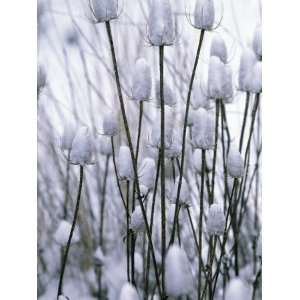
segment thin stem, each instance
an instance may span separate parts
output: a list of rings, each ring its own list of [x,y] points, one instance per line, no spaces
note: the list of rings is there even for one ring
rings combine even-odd
[[[185,149],[186,135],[188,119],[190,104],[190,102],[195,76],[198,63],[201,49],[204,37],[205,30],[201,30],[199,40],[197,51],[195,59],[192,73],[189,85],[186,106],[184,121],[182,140],[182,145],[181,160],[180,169],[179,180],[178,184],[176,202],[175,211],[173,224],[170,241],[170,245],[174,243],[175,237],[176,225],[176,221],[178,217],[179,209],[179,200],[183,174],[184,167]]]
[[[161,247],[162,267],[162,289],[163,297],[165,297],[164,293],[165,289],[165,272],[164,267],[166,247],[166,224],[165,191],[165,140],[164,142],[165,134],[165,122],[164,99],[164,65],[163,61],[164,57],[164,46],[159,46],[159,59],[160,81],[160,95],[161,117],[161,135],[160,133],[161,138],[160,149],[161,171],[161,177],[160,175],[161,181],[161,235],[162,243]]]
[[[73,234],[78,216],[79,208],[80,204],[81,194],[83,183],[83,167],[84,166],[80,165],[80,176],[78,190],[76,204],[73,220],[72,224],[71,229],[66,247],[65,254],[63,260],[62,268],[60,274],[58,289],[57,296],[57,300],[61,294],[62,296],[62,291],[64,275],[65,270],[70,247],[73,235]]]
[[[244,114],[242,127],[241,132],[239,144],[239,151],[241,152],[242,150],[244,134],[246,125],[248,112],[250,99],[250,94],[248,91],[246,94],[246,100]]]
[[[127,278],[128,282],[132,281],[130,279],[130,243],[129,239],[130,235],[129,221],[130,217],[129,212],[129,193],[130,183],[127,179],[126,184],[126,208],[127,206],[126,213],[126,236],[126,249],[127,267]]]

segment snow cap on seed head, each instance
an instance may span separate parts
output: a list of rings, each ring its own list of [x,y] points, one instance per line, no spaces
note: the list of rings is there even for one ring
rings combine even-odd
[[[149,65],[145,59],[143,58],[139,58],[136,62],[133,74],[132,75],[132,99],[136,101],[146,101],[150,99],[151,95],[152,81],[151,77],[151,73]]]
[[[180,204],[189,205],[191,204],[190,194],[190,190],[186,181],[184,177],[182,177],[182,180],[180,193],[179,202]],[[170,198],[170,202],[173,204],[175,204],[176,203],[177,193],[179,182],[179,177],[178,175],[175,181],[174,186],[171,192]]]
[[[174,93],[170,87],[168,83],[169,82],[164,81],[164,86],[163,90],[164,94],[163,93],[164,99],[164,105],[166,105],[170,107],[173,107],[176,103],[176,99]],[[160,92],[160,81],[158,80],[157,79],[155,89],[156,95],[156,99],[158,107],[162,106],[161,105]]]
[[[114,136],[118,134],[119,130],[119,125],[117,117],[113,112],[109,112],[105,114],[104,113],[103,124],[102,123],[103,131],[103,135],[110,136]]]
[[[197,115],[194,119],[194,121],[192,129],[192,144],[194,148],[198,148],[206,150],[213,149],[215,141],[214,142],[215,131],[214,127],[215,127],[213,118],[210,115],[205,109],[200,108],[197,112]]]
[[[74,123],[68,122],[67,121],[64,125],[63,132],[60,139],[60,146],[62,150],[71,150],[73,141],[77,131],[77,127]]]
[[[150,10],[148,25],[148,38],[151,45],[156,46],[163,46],[172,45],[174,41],[175,36],[174,25],[174,20],[171,5],[169,0],[152,0]]]
[[[119,0],[89,0],[90,2],[90,7],[92,11],[93,18],[96,23],[99,23],[109,21],[118,17],[117,6],[117,1]]]
[[[239,76],[238,80],[239,90],[246,92],[249,92],[250,90],[253,78],[252,79],[253,73],[253,68],[256,62],[256,58],[254,53],[251,49],[247,48],[245,49],[244,49],[241,55],[239,69]]]
[[[142,210],[140,206],[136,206],[131,216],[130,223],[130,229],[132,229],[135,233],[140,232],[145,230],[145,222],[143,217]]]
[[[126,282],[122,287],[119,298],[119,300],[140,300],[140,298],[134,286],[128,282]]]
[[[54,239],[58,244],[65,247],[68,241],[71,229],[71,227],[72,227],[70,223],[64,220],[61,220],[54,234]],[[71,243],[73,244],[78,242],[80,238],[79,232],[77,227],[75,227],[75,228]]]
[[[231,68],[227,65],[222,62],[219,57],[215,56],[211,56],[210,59],[208,73],[208,96],[213,99],[229,99],[233,96],[232,75]]]
[[[78,128],[74,138],[72,144],[70,155],[70,160],[72,164],[79,164],[81,165],[92,164],[93,149],[93,145],[89,129],[86,127],[82,127]]]
[[[200,149],[195,149],[193,153],[192,160],[193,166],[195,170],[197,173],[201,173],[202,171],[202,150]],[[208,152],[206,152],[205,159],[205,168],[209,171],[213,170],[212,169],[212,161],[211,157]]]
[[[239,151],[235,145],[231,145],[228,155],[227,164],[228,173],[231,177],[235,178],[239,178],[243,176],[244,172],[244,162],[242,156]]]
[[[171,141],[171,142],[170,146],[165,149],[165,157],[170,159],[178,157],[181,155],[182,148],[181,137],[179,137],[179,135],[178,131],[174,127]]]
[[[153,189],[154,187],[154,181],[156,170],[155,162],[154,159],[148,157],[143,159],[141,165],[139,169],[139,178],[140,188],[142,192],[143,190],[143,194],[146,194],[148,191]]]
[[[257,61],[253,67],[252,69],[251,78],[252,79],[250,82],[249,87],[249,91],[253,93],[260,93],[262,90],[262,65],[261,61]]]
[[[194,89],[191,99],[191,105],[194,110],[196,110],[200,108],[209,109],[210,104],[209,99],[204,93],[201,87],[200,86]]]
[[[169,249],[166,256],[165,265],[165,282],[166,292],[168,296],[175,297],[186,295],[192,290],[193,282],[191,267],[190,263],[185,252],[182,248],[175,244],[173,244]]]
[[[227,49],[224,39],[222,38],[220,34],[215,34],[213,38],[211,44],[210,52],[210,56],[216,56],[225,64],[226,64],[228,60],[228,56]]]
[[[101,154],[107,156],[112,155],[112,146],[110,137],[105,136],[101,136],[97,139],[99,139],[100,146],[99,144],[99,150]]]
[[[224,233],[225,225],[225,218],[222,205],[218,203],[213,203],[209,208],[209,209],[206,226],[207,226],[207,231],[209,235],[221,235]]]
[[[225,300],[250,300],[251,298],[251,294],[252,294],[250,286],[241,279],[238,277],[234,277],[236,278],[232,278],[227,285],[225,291]]]
[[[121,146],[120,147],[118,157],[118,168],[119,178],[122,180],[132,180],[134,177],[134,171],[132,163],[131,155],[130,150],[128,146],[123,145]]]
[[[262,29],[261,25],[258,25],[255,29],[253,36],[252,44],[253,50],[259,60],[263,59],[262,58]]]
[[[194,26],[199,29],[202,29],[209,30],[213,28],[215,19],[215,10],[214,1],[212,0],[197,0],[196,3],[194,13]]]

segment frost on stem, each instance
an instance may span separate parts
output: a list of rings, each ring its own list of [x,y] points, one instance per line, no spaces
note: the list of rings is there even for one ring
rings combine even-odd
[[[134,70],[132,74],[132,99],[136,101],[146,101],[150,99],[151,98],[151,94],[152,82],[150,66],[144,58],[139,58],[136,62]]]
[[[227,48],[223,38],[222,38],[220,34],[216,34],[213,38],[211,44],[210,52],[210,56],[216,56],[225,64],[227,63],[228,59],[228,57]]]
[[[122,180],[132,180],[134,177],[134,171],[132,163],[130,150],[128,146],[121,146],[119,150],[118,159],[118,168],[119,178]]]
[[[94,21],[94,22],[99,23],[109,21],[117,18],[118,16],[117,1],[119,0],[89,0],[90,2],[90,6]]]
[[[144,196],[146,193],[154,188],[154,182],[156,171],[156,167],[154,159],[150,158],[144,158],[139,169],[139,179],[141,192]]]
[[[163,90],[164,94],[164,104],[170,107],[173,107],[176,103],[176,99],[174,93],[170,87],[168,83],[169,82],[164,81],[164,86]],[[158,80],[157,79],[155,89],[156,93],[156,97],[157,105],[159,108],[161,103],[160,96],[160,81]]]
[[[240,299],[246,300],[250,300],[251,298],[251,290],[250,286],[246,284],[243,280],[238,277],[231,279],[227,285],[225,291],[225,300],[242,300]]]
[[[113,136],[117,135],[119,131],[119,125],[117,117],[117,115],[112,112],[109,112],[104,115],[104,117],[102,127],[103,132],[102,133],[103,135],[110,136],[110,137]]]
[[[66,150],[70,151],[72,147],[72,144],[76,134],[77,130],[77,128],[75,124],[71,123],[66,123],[64,126],[62,135],[60,139],[60,146],[63,151]]]
[[[263,59],[262,58],[262,30],[261,25],[258,25],[255,29],[253,36],[252,43],[253,50],[259,60]]]
[[[140,206],[137,206],[134,210],[131,216],[130,225],[130,229],[134,231],[136,233],[141,232],[145,230],[145,222],[143,217],[142,210]]]
[[[73,140],[70,155],[70,160],[72,164],[81,165],[92,164],[93,162],[92,158],[93,154],[93,149],[92,138],[91,140],[89,129],[86,127],[80,127],[77,131],[75,136]]]
[[[213,99],[223,99],[228,102],[233,95],[232,78],[232,73],[230,67],[226,65],[221,61],[219,57],[215,56],[211,56],[210,59],[208,73],[208,96]]]
[[[64,220],[61,220],[59,224],[57,229],[54,234],[54,239],[59,245],[64,246],[67,244],[69,236],[71,229],[71,224],[68,222]],[[73,244],[77,243],[80,239],[78,228],[75,228],[75,230],[73,234],[73,238],[72,239],[71,244]]]
[[[201,29],[209,30],[213,28],[215,19],[215,10],[214,1],[212,0],[197,0],[195,7],[194,14],[194,24],[193,24],[196,28]]]
[[[185,205],[189,206],[191,203],[190,194],[190,190],[188,185],[184,177],[182,177],[181,192],[180,191],[179,203]],[[173,186],[170,197],[170,201],[173,205],[174,204],[176,203],[177,193],[179,181],[179,177],[178,175]]]
[[[206,226],[207,226],[207,233],[210,235],[221,235],[224,233],[225,225],[225,218],[222,205],[218,203],[213,203],[209,208],[209,209]]]
[[[244,161],[241,154],[235,146],[231,146],[228,154],[227,165],[228,173],[231,177],[236,178],[240,178],[243,176],[244,172]]]
[[[119,298],[119,300],[140,300],[140,298],[134,286],[131,284],[127,282],[122,286],[122,287]]]
[[[256,58],[254,53],[251,49],[247,48],[243,50],[240,60],[239,71],[239,75],[238,80],[239,90],[246,92],[249,92],[251,88],[253,77],[252,78],[253,72],[253,68],[256,62]]]
[[[165,286],[167,295],[173,297],[177,297],[189,294],[190,291],[192,290],[193,280],[190,263],[184,250],[177,245],[173,244],[169,249],[166,256],[165,265]]]
[[[151,45],[156,46],[165,46],[172,45],[174,41],[175,37],[174,24],[173,14],[170,2],[169,0],[152,0],[150,9],[150,13],[148,23],[148,38]]]
[[[46,85],[47,78],[45,70],[43,66],[41,65],[39,65],[37,71],[37,90],[38,96],[42,90]]]
[[[197,114],[195,117],[194,122],[192,128],[192,147],[197,148],[205,150],[213,149],[214,148],[215,140],[214,142],[215,134],[215,126],[213,118],[210,115],[205,109],[200,108],[197,112]]]

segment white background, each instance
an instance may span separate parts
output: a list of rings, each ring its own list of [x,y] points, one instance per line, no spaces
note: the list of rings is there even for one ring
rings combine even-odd
[[[299,299],[300,241],[300,199],[299,195],[300,179],[299,173],[300,163],[300,98],[299,94],[300,80],[300,44],[298,31],[300,27],[300,2],[291,0],[287,1],[264,0],[263,7],[263,162],[263,300]],[[36,5],[36,0],[24,1],[0,1],[0,104],[0,249],[0,299],[36,299],[36,125]]]

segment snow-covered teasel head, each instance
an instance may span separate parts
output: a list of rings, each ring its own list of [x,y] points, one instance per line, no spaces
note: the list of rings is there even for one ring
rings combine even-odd
[[[206,226],[208,234],[211,235],[221,235],[224,233],[225,227],[225,218],[223,209],[222,205],[218,203],[213,203],[209,208]]]
[[[256,94],[261,92],[262,90],[262,65],[261,61],[257,61],[253,67],[252,70],[251,76],[251,80],[249,84],[249,91]]]
[[[197,148],[205,150],[213,149],[214,148],[215,140],[214,142],[215,136],[215,127],[213,118],[210,115],[205,109],[200,108],[197,112],[197,116],[195,117],[194,122],[192,129],[192,147]]]
[[[191,203],[190,189],[184,177],[182,177],[181,189],[180,191],[179,202],[180,204],[189,206]],[[170,203],[174,204],[176,203],[177,193],[179,181],[179,176],[177,176],[173,187],[171,191],[170,198]]]
[[[130,221],[130,226],[129,226],[131,230],[135,232],[135,233],[140,232],[145,230],[145,222],[143,216],[142,210],[140,206],[136,206],[131,216]]]
[[[209,30],[213,29],[215,20],[215,9],[214,0],[197,0],[196,3],[194,13],[194,22],[193,26],[199,29]]]
[[[39,65],[37,71],[37,90],[38,96],[42,90],[46,85],[47,81],[47,77],[46,72],[43,66],[41,65]]]
[[[231,177],[236,178],[241,178],[244,174],[244,161],[241,155],[236,146],[232,145],[231,146],[228,155],[227,163],[227,167],[228,173]]]
[[[118,170],[119,178],[122,180],[132,180],[134,177],[134,171],[132,163],[131,155],[130,150],[128,146],[123,145],[121,146],[120,146],[117,163],[118,163]]]
[[[208,73],[208,81],[207,85],[208,93],[209,98],[214,99],[223,99],[227,96],[226,93],[226,83],[227,83],[226,79],[227,73],[225,64],[221,61],[219,57],[215,56],[211,56],[210,59]]]
[[[208,96],[204,93],[202,88],[200,86],[193,89],[193,93],[191,99],[191,105],[194,110],[196,110],[200,108],[204,108],[204,109],[208,110],[210,106],[210,102]]]
[[[182,148],[181,137],[180,137],[178,132],[175,127],[175,129],[173,129],[173,133],[172,135],[171,142],[170,146],[165,149],[165,157],[168,158],[173,159],[179,157],[181,154]]]
[[[119,298],[119,300],[140,300],[140,298],[135,287],[131,284],[128,282],[126,282],[122,287]]]
[[[88,164],[92,164],[94,163],[93,158],[93,143],[91,138],[89,129],[86,127],[80,127],[77,131],[73,140],[70,155],[70,162],[77,165],[79,164],[82,166]]]
[[[71,230],[71,226],[72,227],[70,223],[64,220],[61,220],[54,234],[54,239],[58,244],[65,247],[68,241]],[[74,244],[80,241],[80,236],[79,231],[77,227],[75,227],[71,243]]]
[[[150,9],[150,13],[148,23],[148,39],[151,45],[156,46],[166,46],[174,44],[175,36],[174,19],[172,10],[171,5],[169,0],[152,0]]]
[[[195,150],[193,153],[192,160],[193,166],[196,172],[200,174],[202,171],[202,150],[200,149],[195,149]],[[205,159],[205,168],[206,170],[211,171],[212,169],[212,158],[209,154],[209,152],[206,152]]]
[[[173,107],[176,103],[176,99],[174,93],[165,79],[164,82],[164,86],[163,90],[164,94],[163,93],[164,99],[164,105],[171,107]],[[155,91],[157,106],[159,107],[161,106],[160,87],[160,81],[158,80],[157,79],[155,87]]]
[[[262,29],[261,25],[258,25],[255,29],[253,36],[252,43],[252,47],[254,52],[259,60],[263,59],[262,58]]]
[[[118,119],[116,114],[111,111],[105,114],[104,114],[102,126],[102,134],[108,136],[114,136],[118,134],[119,130],[119,124]]]
[[[113,154],[111,140],[111,138],[107,136],[100,136],[98,137],[99,143],[99,150],[100,154],[107,156],[109,156]]]
[[[63,151],[66,150],[70,151],[71,150],[73,141],[77,131],[77,127],[74,123],[68,122],[64,123],[63,132],[60,138],[60,147]]]
[[[224,40],[221,36],[220,34],[215,34],[211,42],[210,55],[210,56],[214,56],[219,57],[219,58],[225,65],[228,61],[228,54],[226,45]]]
[[[187,295],[192,290],[193,284],[193,279],[192,275],[191,266],[187,256],[185,252],[182,248],[175,244],[173,244],[169,249],[166,256],[165,263],[165,278],[166,294],[171,297],[177,297]]]
[[[145,194],[154,188],[155,181],[156,167],[154,159],[148,157],[143,159],[141,165],[140,164],[138,175],[139,173],[139,180],[141,192],[142,190],[144,195]]]
[[[247,49],[244,49],[241,55],[239,69],[238,86],[239,90],[246,92],[249,92],[251,87],[253,78],[252,79],[253,73],[253,68],[256,62],[256,58],[254,52],[249,48],[245,48]]]
[[[132,74],[132,100],[139,101],[146,101],[150,100],[151,96],[152,82],[150,66],[144,58],[139,58],[136,62],[135,66],[134,71]]]
[[[100,23],[112,20],[118,18],[118,0],[89,0],[89,4],[92,15],[93,22],[98,23]]]
[[[241,279],[238,277],[234,277],[236,278],[232,278],[227,285],[225,291],[225,300],[242,300],[240,299],[246,300],[250,300],[252,295],[252,294],[250,286]]]

